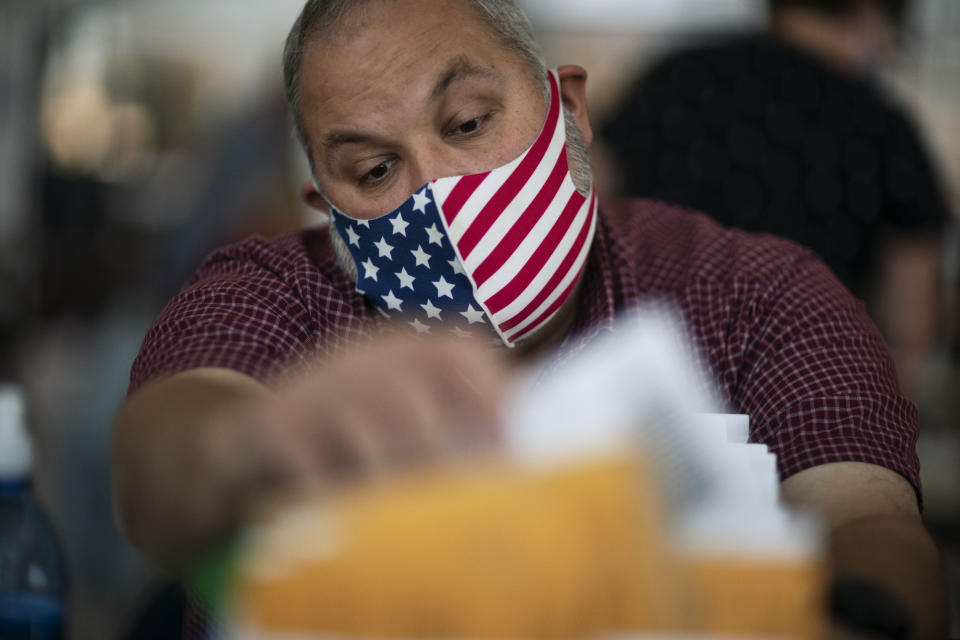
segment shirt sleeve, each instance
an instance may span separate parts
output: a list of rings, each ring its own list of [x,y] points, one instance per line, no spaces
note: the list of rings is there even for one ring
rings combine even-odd
[[[687,71],[691,65],[687,55],[661,61],[634,81],[626,91],[613,111],[598,128],[600,136],[618,162],[624,183],[619,186],[624,195],[664,198],[689,204],[689,194],[673,193],[665,183],[663,174],[675,163],[682,163],[684,159],[676,157],[677,151],[667,138],[679,129],[689,132],[697,127],[695,112],[685,106],[689,104],[687,92]]]
[[[938,233],[949,222],[949,214],[947,200],[931,155],[914,124],[901,112],[893,109],[889,115],[883,143],[884,153],[884,185],[887,195],[882,213],[883,221],[897,230],[918,233]]]
[[[784,252],[796,257],[772,279],[760,297],[749,304],[747,314],[754,316],[732,343],[743,345],[743,373],[736,387],[733,400],[751,419],[751,440],[767,444],[777,456],[782,479],[814,466],[839,462],[860,462],[878,465],[899,473],[911,483],[920,498],[919,462],[916,453],[919,420],[915,406],[900,392],[894,366],[881,335],[866,314],[863,304],[854,298],[813,254],[784,243]]]
[[[217,367],[231,369],[265,382],[303,352],[312,340],[309,314],[303,300],[275,266],[261,258],[269,252],[264,240],[254,239],[217,251],[207,258],[184,289],[168,303],[147,333],[131,371],[130,392],[152,379],[200,367]]]

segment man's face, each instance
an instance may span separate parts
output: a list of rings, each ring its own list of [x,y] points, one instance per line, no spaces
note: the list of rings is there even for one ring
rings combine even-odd
[[[478,173],[504,165],[520,155],[536,138],[547,114],[543,90],[524,59],[498,41],[478,14],[463,0],[374,0],[349,15],[330,38],[319,38],[306,49],[301,76],[301,116],[311,151],[316,176],[325,193],[338,208],[358,218],[373,218],[395,209],[425,182],[448,176]]]

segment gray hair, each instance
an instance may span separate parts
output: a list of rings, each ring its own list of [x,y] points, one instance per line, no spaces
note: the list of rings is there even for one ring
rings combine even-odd
[[[286,96],[294,121],[297,137],[306,152],[312,167],[313,160],[300,113],[301,99],[301,69],[306,48],[312,39],[329,33],[352,11],[371,0],[307,0],[300,14],[288,35],[283,52],[283,71]],[[535,38],[528,18],[513,0],[464,0],[478,12],[494,34],[505,46],[519,54],[528,65],[534,76],[543,86],[547,88],[546,67],[541,49]]]
[[[306,48],[311,39],[331,35],[332,31],[351,11],[372,0],[307,0],[287,38],[283,53],[283,71],[286,96],[294,122],[297,138],[305,151],[312,170],[313,160],[300,112],[301,102],[301,69]],[[513,0],[463,0],[475,9],[489,27],[494,36],[510,50],[516,52],[527,65],[536,80],[543,87],[545,98],[549,99],[546,65],[541,49],[535,38],[528,18]],[[583,135],[570,113],[564,107],[568,160],[572,179],[577,190],[586,195],[590,189],[592,177],[588,151]],[[357,279],[357,269],[350,252],[342,238],[334,231],[329,234],[340,267],[353,279]]]

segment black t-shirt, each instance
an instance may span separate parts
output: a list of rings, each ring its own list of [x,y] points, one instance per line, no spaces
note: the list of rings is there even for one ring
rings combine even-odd
[[[862,296],[881,232],[936,232],[946,223],[946,205],[929,157],[910,120],[870,82],[837,72],[820,61],[767,35],[755,35],[688,50],[665,59],[635,82],[600,132],[621,163],[626,195],[655,197],[706,212],[725,225],[788,237],[815,250],[851,290]]]

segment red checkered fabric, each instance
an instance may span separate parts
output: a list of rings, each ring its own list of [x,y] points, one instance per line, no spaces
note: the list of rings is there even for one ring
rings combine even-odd
[[[602,202],[595,241],[585,270],[581,304],[573,329],[562,346],[559,360],[583,347],[600,332],[613,330],[614,315],[648,300],[671,301],[681,313],[730,410],[751,415],[751,441],[766,443],[777,456],[781,479],[820,464],[848,461],[872,463],[899,472],[920,492],[919,465],[915,450],[918,419],[915,407],[899,391],[894,368],[881,336],[867,316],[863,304],[855,300],[813,253],[785,240],[722,228],[705,216],[653,201]],[[131,391],[153,378],[197,367],[227,367],[269,383],[276,374],[376,332],[382,321],[336,264],[326,229],[314,228],[284,235],[273,240],[253,239],[212,253],[181,293],[167,305],[147,335],[131,374]]]
[[[651,299],[672,301],[680,310],[731,409],[751,415],[751,440],[768,444],[777,455],[783,479],[811,466],[840,461],[859,461],[881,465],[904,475],[919,492],[916,408],[900,393],[888,351],[860,302],[854,299],[812,253],[784,240],[721,228],[709,219],[656,201],[605,202],[586,272],[579,315],[563,349],[568,353],[578,350],[600,331],[610,331],[616,313]],[[217,251],[207,258],[188,285],[168,304],[147,334],[131,373],[131,391],[152,378],[198,367],[225,367],[267,382],[285,369],[376,332],[380,319],[337,265],[325,229],[315,228],[284,235],[272,240],[252,239]]]

